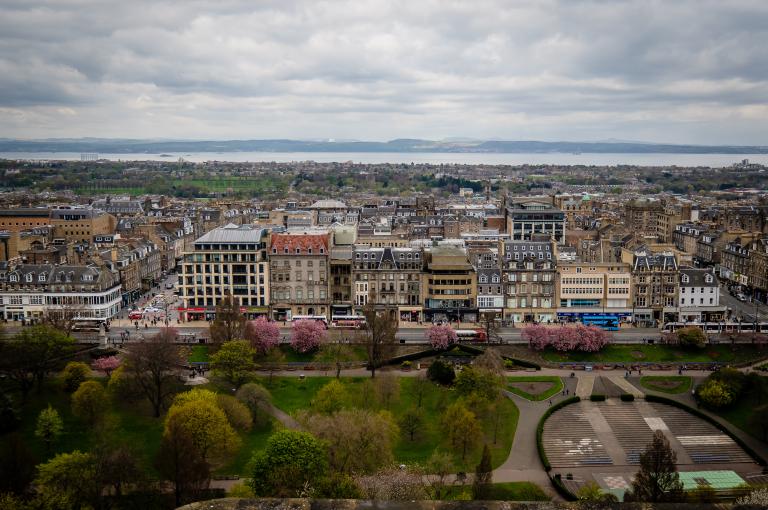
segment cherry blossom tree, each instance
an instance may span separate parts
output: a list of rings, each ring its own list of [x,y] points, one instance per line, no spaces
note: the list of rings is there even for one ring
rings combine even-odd
[[[101,357],[95,360],[92,366],[94,370],[104,372],[107,378],[109,378],[112,372],[118,368],[121,364],[121,360],[116,356],[107,356],[105,357]]]
[[[550,329],[540,324],[529,325],[524,328],[521,334],[522,339],[528,342],[530,348],[537,350],[542,350],[549,346],[551,338]]]
[[[434,349],[445,349],[450,345],[458,342],[458,337],[454,329],[449,325],[433,325],[427,332],[427,338]]]
[[[550,345],[556,350],[566,352],[576,350],[580,340],[578,332],[576,328],[562,326],[564,327],[554,328],[550,334]]]
[[[256,350],[259,355],[265,355],[272,349],[278,345],[280,337],[280,330],[276,323],[268,320],[267,318],[262,316],[246,324],[244,335],[246,339],[250,342],[252,347]]]
[[[579,338],[578,345],[578,349],[585,352],[597,352],[610,343],[610,335],[605,331],[595,326],[586,326],[581,324],[576,327],[577,334]]]
[[[292,330],[291,346],[296,351],[300,353],[305,353],[316,349],[327,340],[327,332],[323,324],[318,321],[310,320],[300,320],[293,323]]]

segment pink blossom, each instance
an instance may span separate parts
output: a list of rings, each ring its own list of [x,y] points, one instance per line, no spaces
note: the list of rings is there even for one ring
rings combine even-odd
[[[433,325],[427,332],[427,338],[434,349],[445,349],[450,345],[458,342],[458,337],[454,329],[449,325]]]
[[[108,356],[104,357],[97,358],[93,363],[93,369],[95,370],[104,372],[107,377],[111,376],[111,372],[118,368],[121,364],[121,360],[116,356]]]
[[[255,320],[248,322],[245,329],[244,336],[250,342],[252,347],[261,355],[267,354],[270,350],[278,345],[280,336],[280,331],[275,322],[270,321],[264,317],[260,317]]]
[[[548,348],[563,352],[578,350],[586,352],[597,352],[610,343],[611,338],[605,331],[595,326],[587,326],[579,324],[574,327],[547,327],[540,325],[529,325],[522,331],[522,338],[527,341],[531,349],[540,350]]]
[[[303,353],[309,352],[317,348],[327,340],[327,333],[323,324],[317,321],[311,320],[300,320],[293,323],[292,330],[291,346],[296,352]]]
[[[542,325],[529,325],[524,328],[521,335],[522,339],[528,342],[530,348],[537,350],[542,350],[549,346],[551,338],[550,335],[549,328]]]

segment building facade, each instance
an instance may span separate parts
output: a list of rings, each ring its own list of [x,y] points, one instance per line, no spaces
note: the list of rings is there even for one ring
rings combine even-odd
[[[272,314],[274,320],[287,321],[297,315],[325,316],[329,320],[331,300],[329,294],[329,234],[280,234],[272,233],[270,241],[269,256]]]

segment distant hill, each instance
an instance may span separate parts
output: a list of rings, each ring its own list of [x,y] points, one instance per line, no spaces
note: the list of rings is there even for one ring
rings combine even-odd
[[[15,140],[9,139],[0,139],[0,152],[85,152],[127,154],[150,154],[204,152],[216,153],[235,152],[362,152],[423,153],[427,152],[450,153],[632,153],[699,154],[768,154],[768,146],[711,146],[664,144],[619,141],[577,142],[513,141],[457,139],[438,141],[411,139],[397,139],[386,142],[352,141],[307,141],[283,139],[263,140],[190,141],[176,140],[141,140],[119,139],[83,138],[77,139]]]

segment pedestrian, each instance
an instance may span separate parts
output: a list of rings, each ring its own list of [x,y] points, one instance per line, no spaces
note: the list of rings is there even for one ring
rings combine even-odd
[[[550,398],[549,403],[550,407],[552,405],[552,401]]]
[[[570,395],[569,394],[569,390],[570,389],[566,388],[566,396]]]

